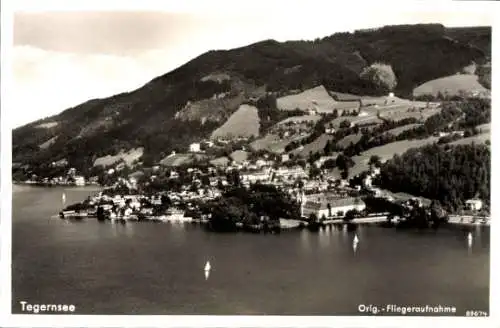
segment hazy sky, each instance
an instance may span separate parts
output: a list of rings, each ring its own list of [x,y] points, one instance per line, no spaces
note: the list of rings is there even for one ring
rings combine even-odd
[[[341,31],[381,26],[390,24],[439,23],[449,26],[491,25],[490,15],[485,13],[456,11],[413,12],[402,9],[392,8],[393,12],[387,10],[355,12],[339,8],[312,12],[293,12],[289,14],[277,14],[275,10],[264,11],[260,14],[245,14],[233,12],[229,15],[213,12],[205,13],[131,12],[17,12],[14,17],[12,60],[13,66],[13,87],[9,111],[13,125],[18,126],[40,118],[52,115],[92,98],[104,97],[137,88],[157,76],[165,73],[208,50],[217,49],[228,49],[271,38],[281,41],[322,37]]]

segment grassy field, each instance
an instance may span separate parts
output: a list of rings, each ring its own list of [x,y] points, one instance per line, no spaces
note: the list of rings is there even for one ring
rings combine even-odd
[[[160,161],[160,164],[166,166],[178,166],[190,163],[196,159],[200,160],[207,157],[205,155],[195,154],[176,154],[174,155],[170,155],[166,157]]]
[[[222,137],[241,136],[247,137],[254,136],[259,136],[259,131],[260,123],[258,115],[258,111],[256,107],[248,105],[241,105],[236,112],[234,112],[224,124],[215,130],[212,134],[212,138]]]
[[[358,101],[363,97],[356,95],[350,94],[331,91],[330,90],[330,94],[335,100],[340,101]]]
[[[214,74],[210,74],[200,79],[201,82],[210,81],[221,82],[225,80],[230,80],[231,77],[228,74],[224,73],[212,73]]]
[[[454,75],[436,79],[427,82],[417,87],[413,91],[413,95],[417,96],[429,94],[436,95],[440,92],[444,94],[447,92],[450,96],[453,95],[458,95],[460,91],[475,92],[484,92],[488,93],[488,90],[481,85],[478,81],[477,75],[463,74],[459,75]]]
[[[399,141],[387,144],[379,147],[375,147],[368,150],[364,152],[359,156],[354,156],[353,158],[355,165],[349,172],[350,178],[364,171],[369,169],[368,162],[372,155],[378,155],[383,161],[391,159],[395,154],[402,154],[411,148],[415,148],[422,147],[426,145],[431,144],[438,141],[440,139],[437,137],[429,137],[429,138],[418,140],[407,140]]]
[[[438,113],[441,111],[441,108],[427,108],[429,109],[424,109],[420,112],[419,110],[411,111],[406,110],[398,111],[400,112],[395,111],[388,113],[381,113],[381,117],[395,121],[398,121],[409,118],[413,118],[425,120],[429,117]]]
[[[241,163],[246,160],[247,160],[248,156],[249,153],[245,151],[241,150],[236,150],[229,155],[232,160],[237,163]]]
[[[57,136],[51,138],[50,139],[43,143],[39,145],[40,150],[41,149],[45,149],[49,147],[53,144],[54,144],[57,138]]]
[[[382,189],[378,189],[380,190],[385,194],[391,196],[397,201],[406,201],[411,199],[416,198],[420,199],[423,205],[428,206],[430,205],[432,201],[430,199],[419,196],[418,197],[410,194],[401,192],[395,193],[388,190]]]
[[[341,122],[345,120],[346,120],[354,124],[366,124],[375,123],[380,124],[384,121],[380,119],[373,115],[369,115],[367,116],[348,116],[338,117],[326,124],[325,127],[329,127],[331,122],[334,128],[339,128]]]
[[[491,123],[487,123],[485,124],[479,125],[476,127],[480,132],[481,133],[486,133],[491,131]]]
[[[311,151],[314,153],[319,151],[323,151],[324,148],[328,140],[332,140],[333,136],[326,134],[322,134],[321,136],[316,139],[312,142],[303,146],[302,148],[298,148],[291,151],[292,154],[307,157]]]
[[[43,123],[36,126],[36,128],[47,129],[53,128],[54,127],[58,125],[60,123],[56,122],[46,122],[48,123]]]
[[[360,115],[356,116],[349,116],[339,117],[331,121],[333,127],[338,128],[342,121],[347,120],[352,123],[361,125],[364,124],[383,123],[382,118],[391,120],[398,121],[409,118],[425,119],[437,113],[442,109],[438,108],[426,108],[421,111],[417,108],[422,108],[426,106],[426,103],[420,102],[411,102],[403,99],[398,104],[365,107],[361,109]],[[381,118],[377,118],[379,114]],[[328,127],[329,123],[325,125]]]
[[[378,97],[363,96],[362,98],[361,96],[361,102],[363,106],[371,106],[375,105],[380,106],[390,106],[403,105],[407,105],[412,104],[410,100],[400,98],[395,96],[391,97],[386,96]]]
[[[97,158],[94,162],[94,166],[108,166],[113,164],[121,160],[124,160],[127,165],[129,165],[136,160],[140,158],[143,154],[143,148],[141,147],[139,148],[129,150],[131,151],[125,152],[121,152],[118,154],[113,156],[109,155]]]
[[[322,116],[316,115],[305,115],[301,116],[296,116],[287,118],[275,124],[275,126],[284,125],[288,123],[294,123],[296,124],[308,122],[316,122],[320,120]]]
[[[215,166],[227,166],[229,164],[230,160],[229,158],[224,156],[225,157],[221,157],[211,160],[210,163]]]
[[[415,123],[417,124],[410,124],[399,127],[387,131],[384,133],[395,135],[393,136],[397,136],[405,131],[415,128],[421,125],[422,124]]]
[[[298,108],[302,110],[315,109],[319,112],[328,113],[333,112],[336,108],[340,115],[345,110],[353,110],[359,108],[359,101],[354,100],[342,101],[336,101],[322,85],[311,89],[309,89],[297,94],[281,97],[277,99],[277,105],[280,110],[294,110]]]
[[[451,145],[464,145],[473,143],[478,144],[482,144],[488,140],[491,140],[491,136],[489,132],[488,133],[484,133],[480,134],[470,137],[460,139],[449,143]]]
[[[318,111],[324,111],[328,112],[332,111],[335,106],[335,100],[330,96],[325,88],[321,85],[311,89],[306,90],[300,93],[293,95],[284,96],[277,99],[277,107],[282,110],[294,110],[298,108],[302,110],[306,110],[312,108],[317,108]]]
[[[337,146],[344,148],[348,147],[351,143],[354,144],[355,144],[361,139],[362,135],[361,133],[357,133],[359,134],[354,134],[348,135],[342,139],[337,142]]]
[[[264,137],[256,140],[250,144],[250,147],[256,151],[261,150],[265,150],[269,151],[273,153],[280,154],[285,152],[285,148],[291,141],[300,139],[303,137],[292,137],[281,139],[275,134],[269,134]]]

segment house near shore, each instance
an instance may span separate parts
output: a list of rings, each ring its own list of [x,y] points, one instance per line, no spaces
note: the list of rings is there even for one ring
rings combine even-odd
[[[482,210],[483,204],[482,200],[478,199],[470,199],[465,202],[465,206],[467,210],[476,211]]]
[[[189,151],[193,153],[197,153],[201,151],[201,147],[200,143],[191,143],[189,147]]]
[[[359,198],[355,197],[321,197],[309,199],[303,199],[301,206],[301,216],[304,218],[308,218],[312,215],[314,215],[318,218],[328,218],[341,216],[345,216],[346,213],[351,210],[362,211],[366,208],[366,204]]]
[[[74,178],[74,182],[76,186],[85,186],[85,178],[82,176],[75,176]]]

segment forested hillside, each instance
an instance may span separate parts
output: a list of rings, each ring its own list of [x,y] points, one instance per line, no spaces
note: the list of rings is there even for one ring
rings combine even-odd
[[[270,94],[281,96],[291,92],[322,85],[331,91],[363,95],[386,94],[388,90],[376,83],[361,77],[363,70],[378,61],[391,66],[397,80],[394,91],[401,96],[410,95],[414,87],[429,80],[456,73],[472,62],[482,64],[490,61],[491,27],[452,29],[436,24],[425,25],[391,26],[378,29],[351,33],[338,33],[328,37],[311,41],[291,41],[282,43],[270,40],[227,51],[209,51],[173,71],[154,79],[135,91],[103,99],[95,99],[64,111],[58,115],[29,124],[13,131],[13,162],[39,169],[63,159],[83,173],[88,172],[96,158],[139,147],[144,147],[143,162],[151,164],[158,161],[173,150],[183,150],[192,142],[208,137],[229,118],[240,105]],[[267,130],[271,124],[282,118],[272,106],[258,106],[262,132]],[[228,78],[220,80],[207,78],[215,74],[222,74]],[[273,112],[272,117],[265,117],[265,110]]]
[[[395,192],[405,192],[410,194],[438,200],[448,209],[455,210],[462,206],[467,199],[478,197],[489,204],[490,200],[491,160],[490,146],[483,144],[479,144],[452,146],[441,146],[436,144],[418,149],[411,149],[401,156],[396,156],[382,166],[380,178],[377,183],[382,187]]]

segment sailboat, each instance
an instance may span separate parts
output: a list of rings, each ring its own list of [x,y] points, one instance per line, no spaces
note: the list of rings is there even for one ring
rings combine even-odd
[[[473,237],[471,232],[470,231],[467,238],[468,240],[468,244],[471,245],[473,240]]]
[[[359,240],[357,235],[355,235],[353,240],[353,244],[356,244],[356,246],[359,242]]]
[[[358,235],[355,235],[353,241],[353,250],[356,251],[358,246],[359,240],[357,236]]]
[[[205,278],[207,280],[209,276],[211,268],[210,262],[208,261],[207,261],[204,268]]]
[[[65,204],[66,200],[66,195],[63,191],[62,197],[62,201],[63,205]]]

